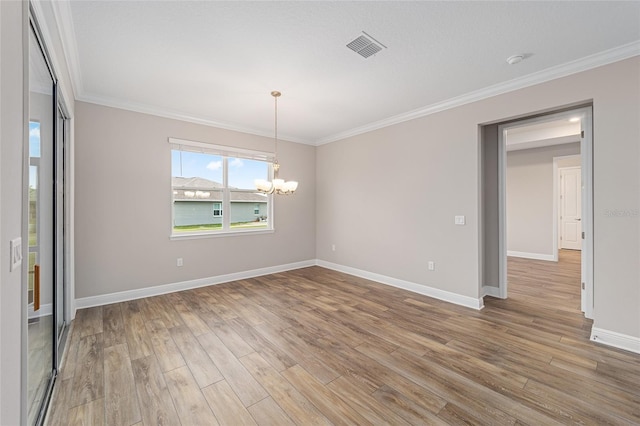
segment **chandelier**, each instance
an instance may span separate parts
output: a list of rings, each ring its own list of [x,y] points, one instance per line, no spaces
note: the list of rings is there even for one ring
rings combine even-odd
[[[275,156],[273,164],[274,177],[272,181],[261,179],[255,179],[255,185],[258,191],[268,194],[273,194],[273,193],[286,195],[291,194],[298,188],[298,181],[286,181],[278,177],[278,174],[280,166],[277,159],[277,143],[278,145],[277,126],[278,121],[277,118],[277,101],[281,94],[279,91],[272,91],[271,94],[274,98],[275,102]]]

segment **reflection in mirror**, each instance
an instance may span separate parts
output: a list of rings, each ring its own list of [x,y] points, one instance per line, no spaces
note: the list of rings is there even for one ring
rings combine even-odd
[[[54,82],[35,34],[32,28],[30,35],[29,52],[29,150],[28,213],[28,273],[26,302],[28,311],[27,368],[27,421],[30,425],[38,422],[42,415],[42,410],[53,374],[53,343],[54,339],[53,316],[53,240],[54,236],[53,221],[53,202],[54,126],[53,94]]]

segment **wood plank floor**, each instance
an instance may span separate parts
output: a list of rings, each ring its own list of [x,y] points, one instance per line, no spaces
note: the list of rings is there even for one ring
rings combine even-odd
[[[509,300],[487,299],[483,311],[475,311],[333,271],[314,267],[182,292],[78,311],[47,420],[49,425],[173,425],[452,424],[502,425],[513,424],[640,424],[640,355],[596,345],[588,340],[591,323],[580,314],[579,252],[562,251],[559,263],[509,258]]]

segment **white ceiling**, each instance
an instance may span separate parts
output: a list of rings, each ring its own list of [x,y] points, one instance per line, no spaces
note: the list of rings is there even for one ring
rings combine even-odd
[[[267,135],[273,135],[273,89],[284,93],[279,101],[279,132],[284,139],[317,145],[456,105],[628,57],[640,54],[640,2],[579,1],[535,2],[523,1],[495,2],[329,2],[71,1],[56,2],[54,6],[71,72],[77,99]],[[345,46],[364,30],[388,48],[365,60]],[[508,65],[505,58],[521,52],[527,59],[517,65]]]
[[[580,122],[571,122],[570,115],[566,118],[548,121],[527,125],[509,128],[506,131],[506,141],[507,151],[535,148],[569,143],[580,142],[581,128]]]

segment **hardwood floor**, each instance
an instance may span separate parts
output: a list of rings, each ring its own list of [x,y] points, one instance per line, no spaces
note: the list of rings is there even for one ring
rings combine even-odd
[[[313,267],[220,285],[78,311],[48,417],[49,425],[168,425],[455,424],[499,425],[516,424],[640,424],[640,355],[600,346],[589,341],[590,322],[580,314],[579,252],[562,251],[559,263],[509,258],[509,300],[486,299],[483,311],[475,311],[318,267]]]

